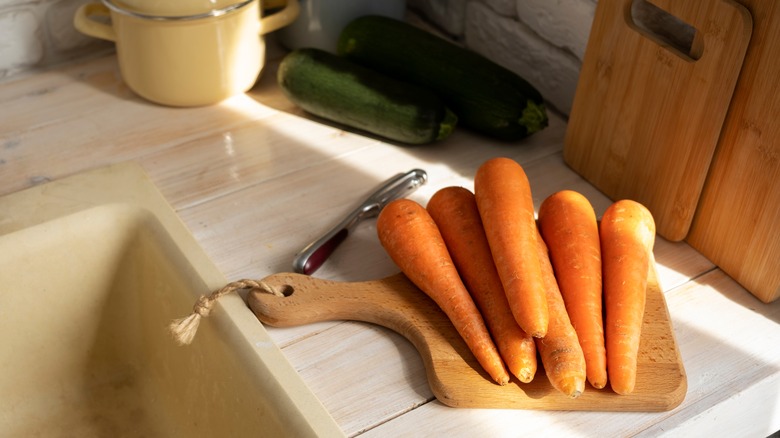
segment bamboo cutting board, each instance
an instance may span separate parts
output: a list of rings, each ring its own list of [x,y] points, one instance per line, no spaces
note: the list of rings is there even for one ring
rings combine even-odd
[[[751,35],[751,19],[748,10],[732,0],[616,0],[598,2],[565,138],[564,161],[613,200],[628,198],[641,202],[653,213],[659,235],[674,241],[682,240],[688,232]],[[689,52],[683,53],[662,41],[660,37],[635,25],[630,12],[633,1],[647,1],[694,27],[696,31]]]
[[[733,97],[731,105],[691,229],[688,242],[760,299],[767,303],[780,298],[780,147],[780,3],[776,0],[740,0],[753,15],[754,27],[753,35]]]
[[[621,396],[608,389],[597,390],[588,385],[580,398],[571,399],[556,391],[549,383],[540,364],[535,379],[527,384],[514,380],[504,386],[496,385],[482,369],[447,317],[432,300],[400,273],[381,280],[349,283],[329,281],[292,273],[275,274],[262,280],[267,284],[287,291],[284,298],[263,292],[251,292],[248,297],[249,306],[261,322],[274,326],[289,327],[322,321],[353,320],[374,323],[395,331],[409,340],[421,355],[432,392],[444,404],[455,407],[598,411],[669,411],[683,402],[687,388],[687,379],[674,336],[668,310],[654,270],[651,265],[640,347],[637,380],[634,394]]]

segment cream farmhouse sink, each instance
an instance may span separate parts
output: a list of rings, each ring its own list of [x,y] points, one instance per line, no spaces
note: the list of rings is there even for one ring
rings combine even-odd
[[[159,436],[164,437],[337,436],[343,433],[281,353],[239,295],[224,296],[203,323],[192,345],[179,347],[167,332],[167,324],[174,318],[188,315],[196,298],[227,283],[141,169],[136,164],[121,164],[59,180],[0,198],[0,435],[9,437],[66,436]]]

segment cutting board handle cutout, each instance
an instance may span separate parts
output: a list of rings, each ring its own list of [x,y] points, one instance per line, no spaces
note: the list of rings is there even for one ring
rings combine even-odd
[[[698,29],[681,17],[678,17],[647,0],[631,0],[630,11],[627,17],[629,27],[683,58],[692,61],[700,59],[704,51],[703,39]]]

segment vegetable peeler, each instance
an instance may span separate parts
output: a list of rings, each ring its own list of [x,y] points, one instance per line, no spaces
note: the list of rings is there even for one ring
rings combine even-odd
[[[365,219],[376,217],[387,204],[393,200],[405,197],[427,182],[427,173],[420,169],[414,169],[405,173],[399,173],[386,181],[362,203],[337,225],[321,237],[308,245],[296,255],[293,261],[293,268],[295,272],[310,275],[317,270],[352,231],[356,225]]]

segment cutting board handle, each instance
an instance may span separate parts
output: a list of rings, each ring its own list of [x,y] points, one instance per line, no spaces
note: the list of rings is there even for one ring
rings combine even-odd
[[[324,321],[347,320],[361,321],[377,324],[397,332],[411,342],[420,354],[427,370],[432,389],[436,393],[438,379],[435,367],[450,360],[455,355],[459,356],[488,381],[489,377],[481,368],[449,320],[436,304],[401,273],[378,280],[359,282],[337,282],[294,273],[278,273],[265,278],[263,282],[276,289],[284,291],[284,297],[260,291],[251,291],[247,298],[248,305],[260,321],[271,326],[284,327],[295,326]]]
[[[270,325],[282,327],[294,326],[324,321],[343,320],[357,320],[384,325],[391,325],[393,329],[407,324],[408,312],[413,312],[416,306],[426,306],[426,297],[401,273],[379,280],[360,282],[337,282],[295,273],[278,273],[265,278],[261,282],[283,292],[284,297],[260,291],[252,291],[247,298],[250,307],[261,321]],[[395,293],[385,293],[393,289]]]

